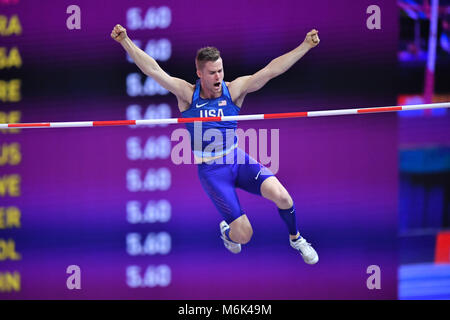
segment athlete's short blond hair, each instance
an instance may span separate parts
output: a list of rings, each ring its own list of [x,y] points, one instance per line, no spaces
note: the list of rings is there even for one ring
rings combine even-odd
[[[196,68],[201,70],[206,62],[211,61],[213,62],[218,60],[220,57],[220,52],[217,48],[209,46],[199,49],[197,52],[195,63],[196,63]]]

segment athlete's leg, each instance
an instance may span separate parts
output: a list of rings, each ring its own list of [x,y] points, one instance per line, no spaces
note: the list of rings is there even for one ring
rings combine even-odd
[[[261,195],[265,198],[272,201],[276,204],[281,217],[288,227],[290,236],[290,239],[295,239],[299,237],[299,233],[297,227],[295,211],[293,200],[285,188],[275,176],[271,176],[264,181],[261,186]]]
[[[276,204],[278,208],[283,209],[290,209],[293,205],[293,201],[291,197],[283,185],[279,181],[275,176],[271,176],[264,181],[261,186],[261,195],[265,198],[272,201]]]
[[[261,185],[261,194],[263,197],[272,201],[277,205],[280,216],[287,226],[289,231],[290,246],[299,251],[306,263],[310,264],[314,264],[318,262],[318,254],[314,249],[300,234],[297,228],[296,213],[295,207],[292,198],[284,187],[275,176],[273,176],[266,179]]]
[[[294,202],[288,192],[275,176],[265,167],[252,159],[252,162],[247,162],[244,164],[239,164],[238,176],[236,180],[236,186],[252,193],[260,195],[272,201],[277,205],[280,216],[287,226],[289,231],[289,239],[291,247],[299,251],[302,256],[304,261],[309,264],[314,264],[318,262],[318,257],[317,253],[311,245],[299,234],[297,227]],[[245,155],[246,159],[251,159],[246,153]]]
[[[253,232],[251,225],[247,217],[242,210],[235,190],[234,179],[230,165],[210,164],[200,164],[198,170],[200,181],[205,191],[223,217],[229,229],[224,227],[226,237],[236,243],[245,244],[249,242],[252,236]]]
[[[230,228],[229,234],[229,238],[233,241],[241,244],[245,244],[249,242],[250,241],[253,234],[253,230],[249,220],[246,214],[244,214],[229,224]]]
[[[256,161],[243,151],[239,149],[238,152],[240,153],[241,159],[245,159],[244,163],[239,164],[238,175],[236,181],[236,186],[251,193],[259,195],[274,202],[277,206],[280,216],[287,225],[291,239],[295,239],[299,237],[296,223],[295,210],[292,198],[284,187],[268,168],[256,162]]]

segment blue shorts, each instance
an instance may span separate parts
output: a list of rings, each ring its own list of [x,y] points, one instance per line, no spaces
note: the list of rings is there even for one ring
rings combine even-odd
[[[237,196],[235,188],[239,188],[256,195],[261,195],[261,184],[268,178],[274,175],[269,169],[259,163],[242,150],[237,148],[232,151],[233,155],[233,159],[232,163],[226,163],[226,156],[223,157],[223,164],[218,164],[216,159],[205,163],[198,164],[198,174],[202,185],[207,194],[223,217],[228,224],[245,213],[241,209],[239,200]],[[238,159],[243,160],[245,161],[238,161]]]

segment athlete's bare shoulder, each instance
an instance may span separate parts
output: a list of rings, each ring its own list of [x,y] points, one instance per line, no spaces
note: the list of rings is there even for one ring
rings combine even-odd
[[[180,112],[186,111],[190,106],[192,103],[192,97],[195,89],[195,85],[183,80],[183,95],[181,96],[177,96],[178,106]]]
[[[231,82],[226,82],[226,84],[229,90],[231,98],[235,105],[239,107],[239,108],[242,106],[245,95],[242,90],[243,87],[245,83],[245,80],[247,80],[249,76],[243,76],[245,77],[240,77],[236,79]]]

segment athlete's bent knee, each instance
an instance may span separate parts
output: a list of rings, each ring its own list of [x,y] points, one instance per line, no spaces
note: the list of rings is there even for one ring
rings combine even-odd
[[[293,206],[293,201],[291,197],[287,191],[285,190],[280,189],[275,193],[275,197],[274,201],[279,208],[284,209],[288,209]]]
[[[251,239],[253,234],[253,230],[251,229],[240,233],[239,236],[239,243],[242,244],[247,244]]]
[[[230,235],[231,235],[232,240],[241,244],[245,244],[249,242],[251,239],[253,234],[253,230],[251,226],[250,225],[247,225],[243,226],[239,226],[231,229]]]

